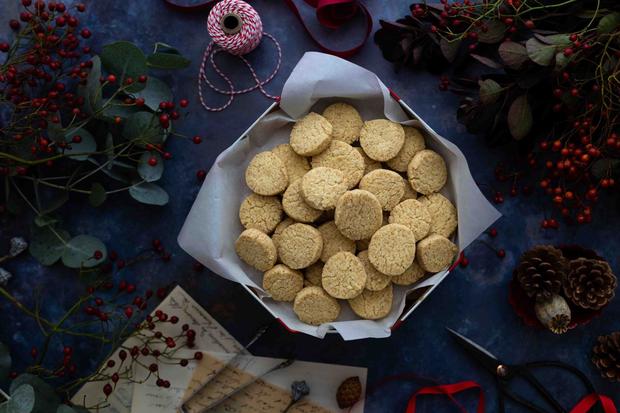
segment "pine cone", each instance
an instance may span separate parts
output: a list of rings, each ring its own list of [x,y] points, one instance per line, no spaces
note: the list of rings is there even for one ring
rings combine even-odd
[[[337,391],[336,396],[337,401],[338,405],[341,409],[349,408],[356,404],[360,400],[362,393],[362,387],[358,376],[350,377],[344,380],[340,385]]]
[[[571,302],[580,307],[587,309],[597,310],[607,305],[614,296],[617,285],[617,279],[612,270],[606,261],[582,258],[578,258],[570,262],[569,267],[569,272],[564,282],[564,292],[566,296]]]
[[[598,337],[597,342],[593,349],[592,361],[600,371],[603,378],[612,381],[620,381],[620,332],[613,332],[612,334]]]
[[[534,298],[538,301],[549,301],[553,295],[559,293],[568,268],[567,263],[560,250],[552,246],[539,245],[525,252],[521,257],[520,262],[516,270],[516,277],[524,291],[529,297]]]

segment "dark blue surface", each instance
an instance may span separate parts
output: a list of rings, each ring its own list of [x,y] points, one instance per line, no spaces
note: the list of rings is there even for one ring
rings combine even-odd
[[[499,235],[492,243],[507,249],[505,260],[478,242],[465,251],[471,262],[467,269],[457,268],[389,339],[345,342],[335,335],[320,340],[303,335],[292,335],[279,328],[272,329],[254,348],[256,355],[281,356],[283,347],[294,345],[299,359],[368,367],[370,385],[389,375],[412,372],[448,383],[471,378],[485,387],[490,412],[498,411],[492,379],[456,347],[443,328],[449,326],[463,332],[511,362],[556,359],[574,364],[590,376],[600,391],[620,400],[620,385],[603,382],[588,358],[596,336],[620,329],[620,300],[616,299],[603,314],[587,326],[559,336],[525,327],[512,311],[507,301],[507,287],[516,258],[527,248],[538,243],[578,243],[596,249],[619,272],[618,200],[603,199],[593,224],[581,227],[566,227],[546,233],[539,226],[547,202],[531,197],[508,197],[499,208],[504,215],[497,223]],[[156,40],[172,44],[193,60],[191,67],[165,79],[174,85],[177,98],[190,98],[190,117],[179,127],[183,133],[207,136],[200,147],[180,140],[170,144],[174,159],[168,163],[162,184],[172,196],[169,204],[162,208],[140,206],[124,194],[108,200],[102,209],[89,208],[84,200],[74,199],[65,219],[72,233],[92,233],[125,258],[149,248],[152,238],[160,238],[172,255],[172,262],[149,261],[114,276],[135,281],[140,289],[178,283],[212,313],[239,341],[246,342],[271,317],[241,287],[207,272],[194,273],[191,260],[176,244],[176,236],[199,188],[194,172],[200,168],[208,169],[218,154],[237,138],[271,103],[258,93],[240,97],[225,113],[207,113],[199,107],[196,91],[196,75],[202,51],[209,40],[205,26],[206,13],[184,14],[168,10],[160,0],[135,1],[89,1],[85,19],[94,33],[95,46],[119,39],[134,41],[147,51]],[[496,162],[508,152],[488,150],[480,140],[467,134],[454,116],[458,98],[438,91],[436,77],[407,70],[397,74],[381,56],[378,48],[371,41],[352,61],[373,71],[439,133],[458,144],[469,160],[473,176],[488,196]],[[46,315],[52,319],[59,316],[85,286],[74,273],[60,267],[44,268],[25,256],[6,266],[16,275],[9,289],[22,300],[31,303],[34,290],[40,287]],[[303,52],[316,49],[282,1],[260,0],[253,3],[263,18],[265,29],[281,41],[283,52],[283,68],[267,89],[276,95]],[[30,347],[42,341],[35,324],[2,301],[1,341],[10,344],[19,369],[28,364]],[[391,383],[369,396],[366,412],[403,412],[409,395],[418,387],[414,382]],[[89,341],[73,342],[81,373],[93,370],[105,353]],[[409,0],[388,1],[370,0],[367,4],[376,18],[396,19],[408,11]],[[558,376],[549,382],[568,407],[580,398],[575,383]],[[261,74],[269,73],[274,55],[270,44],[264,43],[249,57]],[[7,21],[18,14],[17,0],[1,0],[0,38],[8,34]],[[420,402],[419,412],[451,412],[457,410],[441,399]],[[352,44],[359,31],[351,30],[349,39],[317,29],[318,33],[343,48]],[[238,62],[224,58],[229,73],[243,85],[248,75]],[[25,222],[12,222],[2,236],[3,243],[10,236],[24,234]],[[510,412],[524,411],[512,406]],[[310,10],[305,17],[314,20]]]

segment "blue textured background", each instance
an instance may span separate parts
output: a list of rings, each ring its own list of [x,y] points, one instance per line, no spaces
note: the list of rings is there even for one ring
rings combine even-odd
[[[257,355],[280,356],[284,347],[294,346],[298,357],[305,360],[368,366],[370,384],[393,374],[415,373],[449,383],[471,378],[484,386],[490,412],[498,411],[493,380],[456,347],[443,328],[447,325],[460,330],[512,363],[551,358],[574,364],[592,378],[598,389],[620,401],[620,385],[603,382],[588,358],[596,336],[620,329],[620,300],[616,300],[590,324],[561,336],[525,327],[507,303],[507,287],[515,261],[525,249],[538,243],[578,243],[596,249],[618,271],[618,199],[603,199],[593,224],[581,227],[566,227],[546,233],[539,227],[547,202],[534,197],[506,197],[506,202],[498,207],[505,216],[496,223],[499,235],[492,243],[507,250],[506,258],[500,261],[493,251],[477,242],[465,251],[471,262],[468,268],[457,268],[389,339],[345,342],[334,335],[321,340],[302,335],[292,335],[277,326],[253,348]],[[190,116],[179,128],[188,135],[199,134],[207,137],[201,146],[175,140],[169,147],[175,158],[168,163],[162,184],[172,196],[166,208],[140,206],[126,195],[111,197],[101,209],[90,208],[84,200],[71,199],[72,206],[64,217],[71,234],[92,233],[125,258],[149,247],[152,238],[160,238],[173,257],[170,264],[152,260],[115,275],[136,282],[139,290],[178,282],[217,318],[239,341],[246,342],[270,317],[241,287],[207,272],[194,273],[191,260],[176,244],[176,236],[199,188],[194,172],[200,168],[208,169],[218,154],[239,136],[271,103],[258,93],[240,97],[225,113],[207,113],[199,107],[196,90],[196,76],[202,51],[209,40],[205,27],[206,13],[183,14],[166,8],[160,0],[135,1],[87,1],[86,25],[94,32],[93,43],[96,47],[119,38],[133,41],[148,51],[156,40],[172,44],[193,61],[191,67],[166,78],[175,88],[175,96],[191,99]],[[491,151],[477,138],[467,134],[455,118],[456,96],[437,92],[438,78],[405,70],[397,74],[371,41],[352,61],[373,71],[438,132],[459,145],[469,160],[473,176],[489,196],[494,166],[508,151]],[[16,275],[10,284],[11,292],[29,304],[36,289],[41,289],[45,315],[54,320],[85,287],[75,274],[58,266],[43,268],[25,255],[6,266]],[[316,49],[282,1],[257,0],[253,3],[262,16],[266,30],[281,41],[284,61],[280,72],[267,89],[276,95],[303,52]],[[10,345],[18,370],[28,366],[30,347],[42,341],[35,324],[1,300],[0,340]],[[404,411],[408,397],[418,386],[413,382],[389,383],[368,397],[367,412]],[[106,352],[85,339],[77,342],[53,343],[57,354],[65,343],[74,345],[80,372],[92,371]],[[408,12],[408,0],[367,1],[375,19],[375,30],[378,18],[395,19]],[[581,392],[572,381],[558,375],[548,382],[568,407],[576,402]],[[248,57],[262,75],[270,71],[274,55],[270,44],[264,43]],[[315,26],[317,34],[335,46],[346,47],[361,35],[354,29],[334,34]],[[1,0],[0,39],[8,35],[8,20],[19,13],[18,0]],[[1,239],[4,247],[9,236],[25,234],[27,222],[3,221]],[[432,398],[419,403],[421,412],[457,411],[445,401]],[[235,60],[223,58],[227,72],[233,74],[239,85],[248,84],[248,74]],[[301,4],[306,19],[315,22],[311,9]],[[524,411],[512,406],[510,411]],[[471,402],[473,396],[462,398]]]

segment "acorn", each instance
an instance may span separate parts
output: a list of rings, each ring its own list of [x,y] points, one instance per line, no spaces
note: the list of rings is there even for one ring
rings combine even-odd
[[[538,319],[545,327],[555,334],[562,334],[567,331],[571,320],[571,311],[569,305],[563,297],[557,294],[553,294],[548,300],[541,301],[537,301],[535,305],[535,312]]]
[[[339,407],[343,409],[349,408],[356,404],[360,399],[362,394],[362,386],[358,376],[350,377],[346,379],[342,382],[338,388],[336,395],[337,402]]]

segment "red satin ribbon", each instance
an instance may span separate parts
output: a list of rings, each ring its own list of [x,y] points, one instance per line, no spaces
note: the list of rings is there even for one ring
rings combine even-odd
[[[284,1],[301,23],[304,29],[321,50],[327,53],[341,57],[348,58],[356,54],[364,45],[372,31],[372,17],[369,11],[362,3],[357,0],[304,0],[307,4],[316,9],[316,15],[318,20],[321,25],[330,29],[337,29],[350,20],[360,11],[366,18],[366,28],[362,41],[352,48],[347,50],[334,50],[326,46],[317,39],[306,24],[297,6],[293,0],[284,0]],[[182,11],[208,10],[220,0],[208,0],[199,3],[188,5],[179,4],[176,0],[164,0],[169,7]]]
[[[480,385],[473,381],[463,381],[457,383],[437,386],[425,387],[417,391],[410,399],[407,406],[406,413],[415,413],[416,409],[416,400],[419,395],[444,395],[450,398],[453,403],[457,404],[462,413],[467,413],[463,406],[458,403],[452,396],[455,394],[472,389],[478,389],[479,393],[479,399],[477,409],[477,413],[485,413],[485,401],[484,394]]]
[[[617,413],[617,410],[613,401],[609,397],[593,393],[584,397],[569,413],[586,413],[590,411],[600,401],[602,406],[605,413]]]
[[[410,398],[405,413],[416,413],[416,400],[419,395],[444,395],[450,398],[453,403],[457,404],[462,413],[467,413],[465,409],[454,399],[453,395],[471,389],[479,389],[479,397],[477,409],[477,413],[485,413],[485,398],[481,386],[477,383],[473,381],[464,381],[458,383],[426,387],[419,390]],[[605,413],[618,413],[613,400],[606,396],[593,393],[584,397],[569,413],[587,413],[600,402]]]

